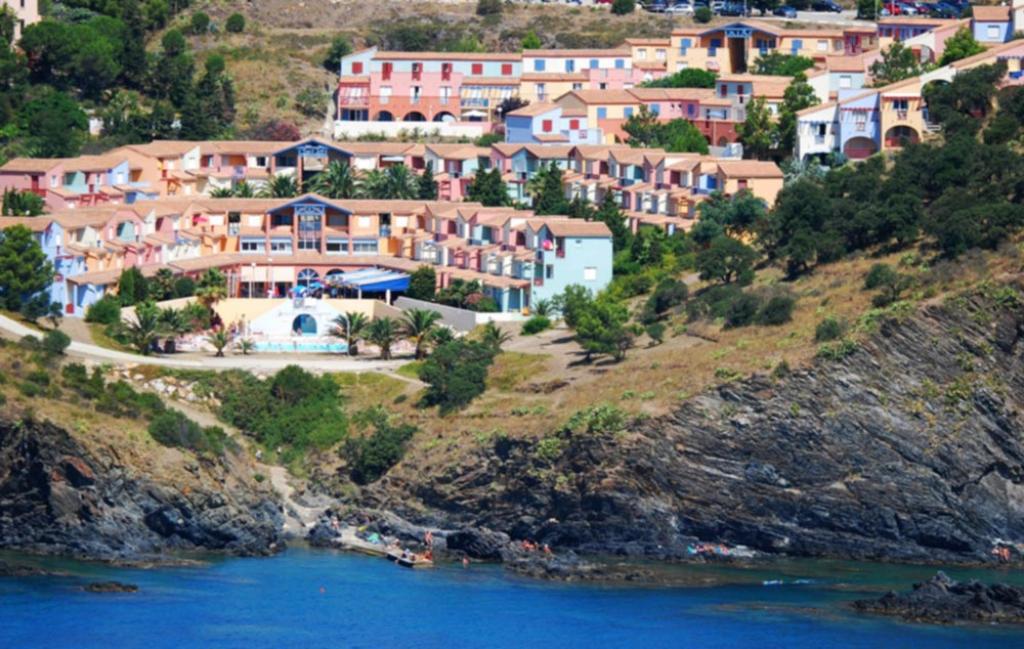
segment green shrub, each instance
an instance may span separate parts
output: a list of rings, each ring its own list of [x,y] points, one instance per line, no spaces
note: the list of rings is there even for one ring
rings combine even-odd
[[[341,59],[351,53],[353,49],[350,39],[344,35],[340,35],[334,38],[323,62],[324,67],[328,70],[336,74],[340,71]]]
[[[535,447],[534,452],[535,456],[545,462],[549,463],[553,463],[559,459],[563,453],[567,444],[565,440],[557,437],[545,437],[538,441]]]
[[[705,6],[697,8],[694,14],[694,18],[695,22],[700,23],[709,23],[712,19],[712,13],[710,9]]]
[[[58,356],[63,355],[65,351],[71,343],[70,337],[62,331],[56,330],[51,330],[46,332],[43,338],[42,345],[44,351],[53,356]]]
[[[827,317],[818,324],[815,331],[815,342],[827,342],[839,339],[845,334],[845,325],[833,316]]]
[[[189,297],[194,296],[196,287],[194,280],[189,277],[184,276],[175,280],[174,285],[174,295],[176,298]]]
[[[741,293],[731,300],[725,310],[725,324],[727,328],[736,328],[749,325],[754,319],[758,312],[760,301],[753,295]]]
[[[856,342],[845,338],[837,341],[825,343],[819,346],[817,357],[827,360],[836,361],[841,360],[856,351],[857,347]]]
[[[872,290],[888,284],[894,280],[896,273],[889,265],[882,263],[875,263],[869,270],[865,276],[864,285],[864,289]]]
[[[364,485],[374,482],[386,474],[388,470],[400,461],[405,452],[407,443],[415,434],[417,430],[415,426],[408,424],[394,424],[382,407],[378,407],[356,415],[356,419],[367,421],[374,429],[371,435],[359,437],[350,437],[343,448],[343,454],[348,463],[349,475],[356,484]]]
[[[107,294],[100,299],[89,306],[86,311],[85,320],[90,322],[108,325],[114,325],[119,323],[121,318],[121,304],[119,298],[111,294]]]
[[[105,382],[99,368],[94,368],[91,375],[83,364],[77,363],[69,363],[62,368],[62,378],[65,386],[75,391],[82,396],[91,400],[98,399],[103,393],[105,389]]]
[[[233,13],[228,18],[225,24],[225,31],[232,33],[240,33],[245,30],[246,22],[245,17],[239,13]]]
[[[661,344],[663,341],[666,328],[664,323],[660,322],[653,322],[645,326],[645,331],[647,334],[655,344]]]
[[[210,21],[209,15],[201,11],[192,15],[190,22],[190,30],[193,35],[201,35],[205,34],[209,31]]]
[[[792,319],[792,314],[795,304],[795,299],[787,295],[778,295],[772,297],[765,302],[759,309],[756,316],[756,322],[761,325],[772,326],[782,325],[788,322]]]
[[[48,372],[40,369],[27,373],[26,378],[28,381],[41,387],[47,387],[50,383],[50,376]]]
[[[551,326],[551,322],[548,317],[540,315],[533,316],[524,323],[521,331],[523,335],[533,335],[549,329]]]
[[[18,384],[19,391],[26,397],[33,398],[42,394],[43,388],[39,385],[30,381],[23,381]]]
[[[438,405],[443,414],[466,406],[475,398],[484,392],[488,368],[492,364],[495,352],[494,347],[474,341],[459,339],[440,345],[424,363],[419,372],[419,377],[429,385],[423,396],[422,403],[427,406]]]
[[[203,428],[180,412],[175,410],[166,410],[156,415],[151,421],[148,428],[150,434],[154,440],[164,446],[187,449],[200,454],[220,455],[224,453],[227,437],[226,433],[219,427],[209,427]]]
[[[580,410],[573,414],[565,426],[565,431],[574,434],[614,434],[623,431],[626,426],[626,414],[616,406],[606,403]]]
[[[611,12],[616,15],[627,15],[633,13],[635,10],[636,4],[635,0],[613,0],[611,7]]]
[[[503,5],[503,0],[478,0],[476,8],[476,14],[480,16],[498,15],[502,13]]]

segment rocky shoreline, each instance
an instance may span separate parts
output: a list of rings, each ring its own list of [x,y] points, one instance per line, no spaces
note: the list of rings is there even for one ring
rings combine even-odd
[[[857,611],[895,617],[910,621],[945,624],[957,623],[1024,624],[1024,588],[1003,584],[987,585],[974,580],[966,582],[955,581],[940,571],[930,580],[915,584],[910,592],[902,593],[891,591],[878,599],[857,600],[851,605]]]

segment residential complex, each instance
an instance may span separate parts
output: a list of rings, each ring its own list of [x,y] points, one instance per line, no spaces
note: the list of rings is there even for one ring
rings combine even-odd
[[[15,18],[15,30],[13,35],[13,39],[16,43],[20,38],[26,26],[36,23],[40,20],[39,4],[39,0],[0,0],[4,6],[8,7],[14,12]]]

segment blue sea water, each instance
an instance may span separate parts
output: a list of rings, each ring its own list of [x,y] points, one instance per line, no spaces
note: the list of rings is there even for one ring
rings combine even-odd
[[[551,583],[517,578],[494,566],[446,566],[420,571],[406,570],[380,559],[298,548],[272,558],[220,560],[194,567],[139,570],[49,560],[47,567],[71,572],[71,576],[0,579],[0,648],[94,648],[337,648],[586,648],[818,648],[822,647],[936,649],[968,646],[972,649],[1024,647],[1024,631],[997,627],[946,627],[905,624],[853,614],[843,603],[873,593],[892,579],[906,586],[908,577],[919,578],[935,569],[860,568],[839,564],[813,564],[733,572],[696,572],[693,577],[738,582],[727,585],[687,587],[631,587]],[[102,578],[136,583],[141,589],[136,594],[90,594],[81,585]],[[768,575],[784,580],[782,586],[761,585]],[[813,583],[796,583],[802,576]]]

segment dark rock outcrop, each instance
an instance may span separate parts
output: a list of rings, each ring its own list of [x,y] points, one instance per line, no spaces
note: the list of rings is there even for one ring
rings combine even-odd
[[[936,576],[925,582],[915,584],[909,593],[890,592],[878,599],[856,601],[851,605],[858,611],[897,617],[907,620],[936,623],[972,622],[979,623],[1024,623],[1024,588],[1003,584],[986,585],[974,580],[967,582],[954,581],[940,571]]]
[[[94,582],[87,584],[84,588],[87,592],[96,593],[134,593],[139,591],[138,585],[124,583],[115,581],[107,581],[105,582]]]
[[[248,555],[268,554],[280,546],[281,507],[265,494],[254,493],[240,486],[226,486],[221,490],[188,489],[141,474],[121,462],[115,449],[101,449],[103,456],[88,450],[64,430],[48,423],[0,420],[0,548],[110,560],[139,560],[173,550],[209,550]],[[222,466],[205,470],[227,472]]]
[[[561,434],[560,455],[553,460],[530,442],[504,438],[479,451],[476,460],[443,466],[405,462],[362,494],[364,504],[393,510],[415,521],[425,512],[452,527],[484,527],[564,549],[635,556],[683,558],[695,540],[747,546],[761,552],[810,556],[919,561],[994,561],[994,546],[1024,547],[1024,377],[1021,292],[1000,287],[988,287],[900,318],[880,317],[875,332],[843,358],[817,361],[778,380],[763,375],[728,383],[683,402],[672,414],[638,423],[626,434]]]

